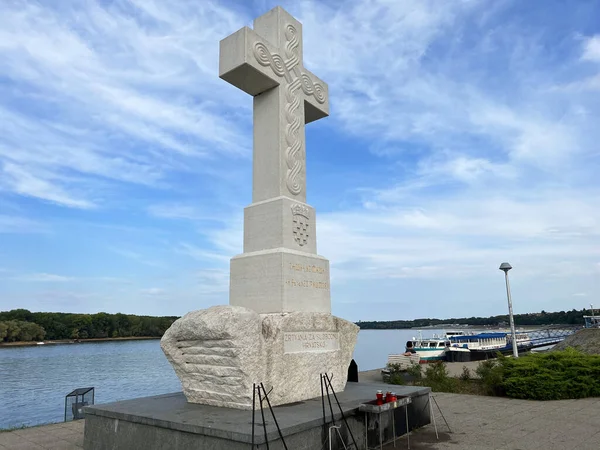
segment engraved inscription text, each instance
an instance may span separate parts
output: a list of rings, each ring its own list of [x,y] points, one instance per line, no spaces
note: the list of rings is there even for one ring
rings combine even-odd
[[[329,351],[339,350],[339,332],[320,332],[314,331],[312,332],[284,332],[284,353],[310,352]]]

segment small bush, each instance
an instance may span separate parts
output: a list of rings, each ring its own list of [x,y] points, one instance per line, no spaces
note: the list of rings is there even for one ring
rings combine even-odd
[[[450,376],[446,366],[443,362],[439,361],[428,364],[422,380],[420,384],[431,387],[432,391],[437,392],[448,392],[455,393],[460,391],[459,384],[459,380]]]
[[[501,356],[497,359],[493,359],[482,361],[475,371],[481,382],[483,389],[487,395],[503,395],[504,393],[503,387],[505,362],[506,358]]]
[[[396,384],[409,384],[429,387],[435,392],[443,392],[467,394],[482,395],[487,394],[482,389],[480,381],[471,379],[470,370],[463,371],[463,378],[455,378],[450,376],[445,363],[439,361],[423,365],[414,365],[404,372],[400,372],[390,377],[391,383]],[[462,379],[468,375],[469,379]]]
[[[503,375],[502,386],[507,396],[522,399],[547,400],[569,399],[600,396],[600,355],[587,355],[573,349],[544,353],[535,353],[516,359],[505,358],[503,365]]]
[[[411,376],[414,380],[421,380],[422,378],[422,366],[419,364],[413,364],[406,370],[407,374],[407,375]]]
[[[471,377],[471,372],[468,367],[464,366],[461,374],[459,377],[459,379],[463,381],[467,381],[471,380],[472,376]]]
[[[422,377],[421,368],[419,364],[415,364],[411,365],[408,369],[403,369],[400,364],[387,364],[387,368],[389,371],[389,376],[384,377],[384,381],[392,384],[405,385],[414,383],[419,381]]]
[[[428,364],[425,370],[425,377],[430,381],[443,381],[449,377],[449,373],[446,366],[442,361],[436,361]]]

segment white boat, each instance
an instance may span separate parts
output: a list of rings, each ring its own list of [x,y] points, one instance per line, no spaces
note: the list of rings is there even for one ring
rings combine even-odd
[[[483,360],[493,358],[499,353],[508,354],[512,352],[512,336],[510,332],[501,331],[503,332],[484,332],[476,334],[449,337],[450,345],[446,348],[445,355],[445,359],[450,362],[462,362]],[[516,332],[517,347],[522,351],[530,348],[532,344],[529,335],[524,332]]]
[[[421,333],[419,330],[419,337],[413,337],[412,340],[406,342],[406,352],[416,353],[420,358],[420,362],[426,362],[440,360],[445,360],[445,354],[446,348],[450,346],[450,338],[454,337],[467,335],[468,332],[461,330],[449,330],[440,335],[435,334],[429,338],[423,338]]]

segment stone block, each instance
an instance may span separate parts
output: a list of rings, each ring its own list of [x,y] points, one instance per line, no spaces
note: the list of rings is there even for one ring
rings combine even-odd
[[[319,256],[285,249],[275,249],[261,252],[245,253],[232,258],[230,268],[230,304],[234,306],[240,306],[252,309],[261,314],[275,313],[302,312],[331,313],[331,305],[329,269],[329,260]]]
[[[244,209],[244,254],[269,249],[284,248],[313,254],[317,254],[316,235],[316,216],[314,208],[304,203],[284,196],[261,202],[253,203]]]
[[[273,388],[270,399],[273,406],[300,401],[320,396],[319,372],[333,374],[333,386],[338,393],[345,388],[348,367],[351,360],[358,333],[358,327],[352,323],[325,313],[315,313],[259,314],[249,309],[235,306],[218,306],[203,310],[191,312],[176,321],[167,331],[161,341],[161,347],[181,381],[184,393],[189,402],[242,409],[252,409],[252,384],[262,382],[267,389]]]

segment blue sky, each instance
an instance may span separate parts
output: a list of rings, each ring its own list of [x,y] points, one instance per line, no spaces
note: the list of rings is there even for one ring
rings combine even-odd
[[[600,1],[312,1],[281,1],[281,5],[303,23],[305,66],[330,85],[331,116],[306,127],[308,203],[317,208],[318,251],[331,260],[332,312],[353,321],[503,314],[507,308],[500,262],[510,261],[515,313],[583,308],[600,300]],[[173,315],[228,302],[229,259],[242,251],[242,213],[251,200],[252,98],[218,78],[218,42],[279,3],[269,1],[121,0],[44,2],[4,0],[0,17],[0,310],[22,307],[37,311],[98,312]]]

